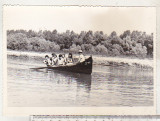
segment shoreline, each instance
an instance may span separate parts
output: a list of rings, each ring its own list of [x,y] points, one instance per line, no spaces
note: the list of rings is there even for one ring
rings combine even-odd
[[[106,57],[102,56],[92,55],[93,59],[93,64],[108,66],[110,65],[119,66],[129,66],[136,67],[145,68],[149,68],[153,69],[154,65],[154,63],[153,59],[139,59],[131,58],[133,59],[118,57]],[[48,53],[44,52],[32,52],[22,51],[24,52],[20,51],[13,51],[7,50],[7,55],[13,56],[11,55],[20,56],[27,56],[36,57],[40,57],[44,58],[44,57],[46,54],[51,55],[51,53],[47,52]],[[75,58],[79,55],[75,54],[74,55]],[[86,58],[90,56],[86,55],[85,58],[86,56]]]

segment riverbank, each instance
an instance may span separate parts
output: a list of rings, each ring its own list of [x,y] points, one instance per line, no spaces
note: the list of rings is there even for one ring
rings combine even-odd
[[[106,57],[98,55],[92,55],[93,59],[93,64],[108,66],[128,66],[142,68],[149,69],[153,69],[154,65],[154,63],[153,59],[141,59],[131,58],[133,59],[129,58],[115,57]],[[46,54],[51,55],[51,53],[37,52],[27,52],[17,51],[13,51],[7,50],[7,55],[14,56],[23,56],[36,57],[34,58],[39,57],[44,58],[44,57]],[[74,55],[75,58],[79,56],[78,55]],[[87,54],[86,58],[89,57]]]

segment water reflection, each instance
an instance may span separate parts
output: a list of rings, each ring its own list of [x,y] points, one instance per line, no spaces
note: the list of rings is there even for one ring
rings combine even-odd
[[[79,92],[79,90],[84,89],[85,89],[85,92],[89,93],[91,89],[91,77],[93,77],[89,74],[76,73],[63,71],[54,70],[44,69],[40,70],[42,69],[38,69],[34,71],[36,71],[39,72],[37,71],[42,72],[48,74],[50,82],[51,81],[55,81],[58,83],[56,84],[61,84],[65,82],[66,83],[69,85],[73,82],[76,82],[77,84],[77,92]]]

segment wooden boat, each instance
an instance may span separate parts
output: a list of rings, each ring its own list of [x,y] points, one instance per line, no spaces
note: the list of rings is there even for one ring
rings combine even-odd
[[[50,69],[64,71],[72,72],[79,73],[91,74],[92,72],[92,61],[93,63],[92,57],[88,57],[90,58],[85,59],[85,61],[80,63],[78,63],[71,65],[56,66],[52,66],[48,65],[47,68]]]
[[[84,60],[86,61],[79,63],[77,63],[69,65],[55,66],[47,65],[47,67],[32,68],[30,69],[37,69],[35,70],[40,69],[45,69],[45,68],[53,70],[65,71],[69,72],[82,73],[87,74],[91,74],[92,72],[92,65],[93,61],[92,56],[90,57]]]

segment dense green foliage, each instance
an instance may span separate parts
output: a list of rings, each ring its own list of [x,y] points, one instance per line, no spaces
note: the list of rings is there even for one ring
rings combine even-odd
[[[147,56],[152,57],[153,55],[153,33],[149,35],[148,36],[145,32],[135,31],[131,32],[128,30],[119,36],[118,36],[116,32],[114,31],[109,35],[104,34],[102,31],[98,31],[94,32],[90,31],[87,32],[83,31],[79,34],[76,33],[72,31],[67,30],[66,32],[62,33],[58,33],[57,30],[50,31],[44,30],[46,31],[42,31],[36,32],[32,30],[27,31],[25,30],[8,30],[7,33],[7,48],[12,50],[16,50],[37,51],[41,51],[56,52],[60,51],[67,52],[78,52],[79,49],[82,49],[84,53],[100,54],[104,54],[108,56],[116,56],[127,55],[139,57],[145,57]]]

